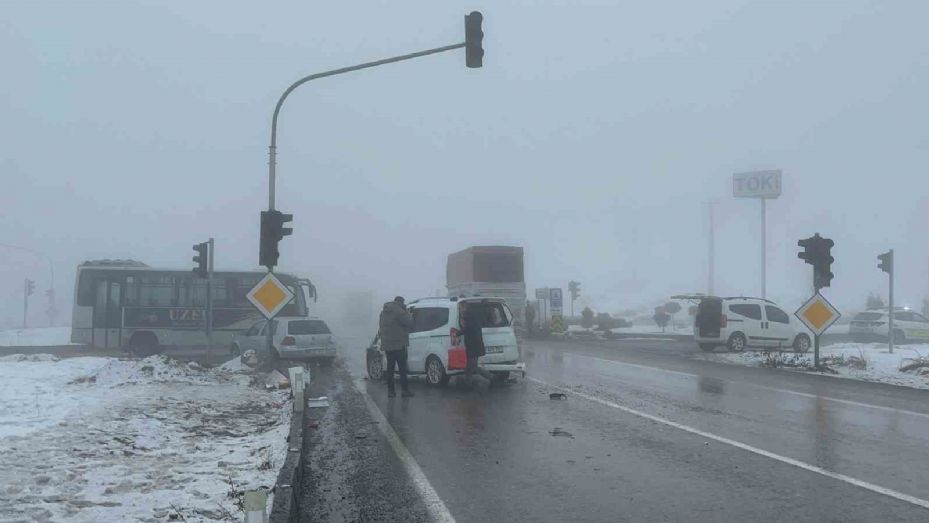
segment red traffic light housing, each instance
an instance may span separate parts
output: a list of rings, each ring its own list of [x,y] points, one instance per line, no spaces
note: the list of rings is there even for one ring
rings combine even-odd
[[[293,229],[288,227],[284,227],[284,224],[293,221],[293,215],[281,213],[280,211],[273,210],[271,211],[261,211],[261,218],[260,244],[259,257],[259,264],[270,269],[277,265],[280,253],[278,243],[285,236],[292,234]]]
[[[208,242],[198,243],[192,246],[193,250],[198,254],[192,257],[192,261],[196,264],[192,271],[201,278],[208,278],[208,266],[209,246]]]
[[[465,38],[466,66],[470,68],[478,68],[482,67],[482,61],[484,54],[482,43],[484,34],[482,30],[483,15],[478,11],[474,11],[465,16]]]

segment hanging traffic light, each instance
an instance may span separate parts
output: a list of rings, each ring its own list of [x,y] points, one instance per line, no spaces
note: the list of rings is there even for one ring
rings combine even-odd
[[[202,278],[208,278],[208,259],[209,243],[207,242],[197,244],[193,245],[193,250],[197,252],[197,255],[192,257],[193,262],[197,265],[193,268],[193,272],[198,276]]]
[[[280,211],[273,210],[271,211],[261,211],[261,218],[260,244],[259,257],[259,264],[270,269],[277,265],[279,257],[279,248],[278,243],[285,236],[292,235],[293,229],[289,227],[284,227],[284,223],[290,223],[293,219],[293,215],[281,213]]]
[[[818,290],[824,287],[830,287],[834,275],[831,271],[831,265],[835,260],[831,255],[831,249],[834,245],[834,241],[830,239],[821,237],[817,232],[813,237],[802,239],[798,241],[798,246],[803,247],[805,251],[799,252],[797,257],[805,261],[805,263],[813,265],[814,271],[814,287]]]
[[[884,272],[890,274],[892,273],[894,269],[893,251],[892,249],[887,252],[879,255],[877,257],[879,261],[878,268]]]
[[[482,61],[484,54],[482,43],[484,34],[482,30],[482,22],[483,18],[481,12],[475,11],[465,16],[465,38],[466,66],[470,68],[478,68],[482,67]]]

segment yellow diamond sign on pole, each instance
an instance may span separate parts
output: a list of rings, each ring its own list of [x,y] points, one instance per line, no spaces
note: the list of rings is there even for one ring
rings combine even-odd
[[[811,330],[815,335],[820,335],[828,329],[841,315],[836,308],[821,295],[817,292],[803,305],[795,312],[795,316]]]
[[[294,293],[271,273],[267,273],[247,294],[246,297],[267,319],[271,319],[285,306],[294,298]]]

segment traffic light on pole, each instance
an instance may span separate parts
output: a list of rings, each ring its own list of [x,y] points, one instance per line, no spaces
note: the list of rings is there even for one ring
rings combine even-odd
[[[196,256],[191,258],[196,265],[193,269],[193,272],[201,278],[208,278],[208,254],[209,246],[208,242],[198,243],[192,246],[193,250],[197,252]]]
[[[35,287],[35,283],[34,281],[30,279],[26,279],[25,282],[25,288],[26,296],[30,296],[34,294]]]
[[[573,299],[575,300],[579,297],[581,284],[576,281],[570,281],[569,284],[569,290]]]
[[[814,246],[815,237],[809,237],[811,238],[802,239],[798,241],[798,246],[803,247],[805,251],[798,253],[798,258],[802,259],[808,264],[814,264]]]
[[[484,54],[482,43],[484,34],[482,30],[482,22],[483,18],[481,12],[475,11],[465,16],[465,36],[466,66],[470,68],[478,68],[482,67],[482,61]]]
[[[261,218],[260,244],[259,259],[259,264],[270,269],[277,265],[279,257],[279,248],[278,243],[285,236],[292,235],[293,229],[289,227],[284,227],[284,224],[291,222],[294,215],[281,213],[280,211],[273,210],[271,211],[261,211]]]
[[[893,272],[893,251],[891,250],[887,252],[879,255],[877,257],[879,261],[878,267],[884,272],[889,274]]]
[[[831,271],[831,265],[834,261],[834,257],[831,256],[831,249],[834,245],[834,241],[826,238],[821,238],[818,234],[813,237],[817,240],[815,253],[814,272],[814,285],[817,290],[823,287],[830,287],[831,281],[835,275]]]

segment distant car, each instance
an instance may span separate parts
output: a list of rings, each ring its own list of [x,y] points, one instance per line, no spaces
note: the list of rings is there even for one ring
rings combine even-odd
[[[325,364],[331,363],[337,354],[337,345],[327,324],[321,319],[314,317],[277,317],[271,322],[272,346],[270,354],[266,342],[268,322],[263,320],[253,324],[250,328],[234,337],[231,349],[234,354],[239,354],[244,363],[253,353],[261,363],[283,359],[302,359],[317,360]]]
[[[872,309],[856,314],[849,325],[849,334],[854,342],[887,342],[890,336],[889,327],[889,309]],[[911,310],[894,308],[894,330],[893,334],[895,343],[904,343],[908,341],[929,341],[929,320],[923,315]]]
[[[442,386],[447,384],[451,376],[463,373],[465,368],[463,340],[460,333],[459,305],[465,301],[469,307],[477,307],[484,319],[483,336],[486,354],[479,359],[479,365],[494,374],[497,380],[504,381],[514,372],[525,373],[525,364],[519,361],[520,356],[513,324],[513,316],[503,298],[474,298],[425,298],[408,303],[408,309],[412,315],[414,326],[408,350],[408,369],[410,375],[424,375],[429,385]],[[382,379],[386,365],[386,359],[376,336],[367,350],[367,369],[369,377],[374,380]]]
[[[746,347],[769,348],[792,348],[797,352],[805,352],[809,349],[811,337],[798,321],[772,301],[758,298],[701,296],[694,323],[694,337],[700,348],[708,352],[723,345],[733,352],[742,352]]]

